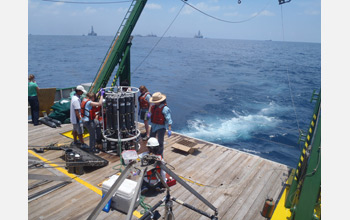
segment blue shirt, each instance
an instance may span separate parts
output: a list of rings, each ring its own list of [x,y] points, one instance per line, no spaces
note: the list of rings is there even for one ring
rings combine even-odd
[[[88,122],[89,120],[89,113],[91,112],[88,112],[92,109],[91,100],[87,102],[86,101],[84,113],[84,117],[82,119],[83,121]]]
[[[164,114],[165,120],[165,124],[163,125],[151,123],[152,124],[151,129],[152,132],[154,132],[158,130],[163,128],[167,129],[168,125],[172,125],[171,112],[170,108],[167,106],[165,106],[162,111],[163,116]],[[161,108],[162,108],[164,104],[162,104],[158,107]]]

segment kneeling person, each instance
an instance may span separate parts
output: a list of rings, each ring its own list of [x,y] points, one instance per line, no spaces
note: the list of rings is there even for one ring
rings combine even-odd
[[[159,180],[156,174],[157,171],[161,176],[164,182],[166,182],[166,172],[163,170],[158,166],[157,166],[152,169],[148,171],[144,177],[142,186],[141,191],[142,194],[146,193],[149,189],[153,189],[159,192],[164,187],[160,179]],[[164,162],[162,156],[157,154],[159,151],[159,143],[157,139],[153,137],[151,137],[147,142],[146,146],[148,147],[150,155],[154,155],[160,158],[161,161]]]

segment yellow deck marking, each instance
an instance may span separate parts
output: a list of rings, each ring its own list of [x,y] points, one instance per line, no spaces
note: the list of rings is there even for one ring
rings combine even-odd
[[[287,220],[291,218],[291,213],[290,209],[286,208],[285,207],[285,203],[287,199],[287,194],[289,193],[289,189],[290,185],[292,182],[292,178],[294,175],[294,179],[297,180],[295,175],[293,174],[298,171],[294,169],[293,169],[289,177],[288,178],[286,183],[287,185],[278,203],[270,220]]]
[[[199,186],[206,186],[202,184],[201,184],[186,178],[181,176],[179,176],[180,178],[191,183],[195,184]]]
[[[68,131],[60,134],[62,135],[69,138],[73,139],[72,131]],[[83,138],[89,137],[89,133],[84,131],[86,130],[84,128]]]
[[[290,219],[291,215],[291,213],[290,209],[284,207],[285,202],[286,198],[286,191],[285,189],[279,201],[271,219],[272,220],[285,220]]]
[[[64,174],[75,180],[86,187],[95,192],[101,196],[102,196],[102,191],[96,187],[86,182],[75,175],[73,174],[67,173],[69,172],[62,168],[41,156],[37,154],[33,151],[32,150],[28,150],[29,153],[38,158],[49,165],[53,167]],[[142,214],[136,210],[132,214],[138,218],[142,217]]]
[[[102,196],[102,191],[96,187],[86,182],[75,175],[73,174],[67,173],[69,172],[48,160],[42,157],[31,150],[28,150],[28,152],[32,154],[34,156],[38,158],[44,162],[48,163],[50,166],[54,167],[61,172],[66,175],[80,183],[98,194],[101,196]]]

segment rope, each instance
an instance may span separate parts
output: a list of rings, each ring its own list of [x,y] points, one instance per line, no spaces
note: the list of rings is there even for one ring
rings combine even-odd
[[[253,19],[254,18],[261,14],[271,3],[271,2],[264,7],[260,12],[252,16],[251,17],[244,20],[237,21],[233,21],[225,20],[215,17],[204,12],[199,9],[188,3],[183,0],[180,0],[192,8],[205,15],[209,17],[222,22],[231,23],[241,23],[246,22]],[[239,3],[240,5],[240,2]]]
[[[286,144],[279,142],[274,141],[266,139],[260,138],[253,136],[251,137],[253,138],[269,142],[281,145],[286,146],[293,148],[295,148],[295,146]]]
[[[160,38],[150,51],[143,60],[136,68],[133,72],[133,73],[137,71],[139,67],[143,64],[144,61],[148,58],[155,48],[163,38],[164,36],[170,28],[175,21],[182,10],[184,8],[185,4],[183,4],[183,5],[173,20],[167,28]]]
[[[216,186],[210,185],[208,185],[202,184],[196,181],[191,180],[182,176],[178,175],[179,177],[185,181],[198,186],[212,188],[218,188],[229,189],[237,186],[237,183],[232,183],[225,185],[221,184]],[[279,168],[276,168],[272,169],[268,169],[270,170],[266,171],[266,174],[272,171],[272,172],[276,172],[278,170],[286,172],[286,170]]]
[[[287,65],[286,69],[288,80],[289,91],[292,103],[293,109],[295,116],[298,129],[299,136],[300,135],[302,134],[298,120],[298,117],[296,111],[294,100],[292,93],[292,91],[290,79],[288,66]],[[281,6],[281,13],[282,29],[282,34],[283,42],[285,41],[284,36],[284,25],[282,5]]]

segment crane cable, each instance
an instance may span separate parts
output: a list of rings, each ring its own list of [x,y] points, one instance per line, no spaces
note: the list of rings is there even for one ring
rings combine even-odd
[[[302,131],[301,131],[299,123],[297,114],[296,109],[292,92],[291,83],[290,79],[288,66],[286,66],[286,70],[288,81],[288,83],[289,91],[292,103],[293,109],[295,116],[296,121],[298,129],[299,136],[302,135]],[[282,41],[285,42],[284,31],[284,26],[283,11],[283,7],[281,4],[281,16],[282,34]],[[299,148],[301,149],[301,144],[299,144]]]
[[[184,8],[185,4],[183,4],[181,8],[178,12],[177,14],[173,20],[167,28],[160,38],[152,48],[146,56],[141,62],[135,69],[133,72],[133,73],[137,71],[139,67],[143,64],[144,61],[148,58],[155,48],[163,38],[164,36],[170,28],[175,21],[182,10]]]
[[[218,18],[204,12],[192,5],[186,2],[186,0],[179,0],[183,2],[192,8],[205,15],[209,17],[222,22],[231,23],[241,23],[249,21],[261,14],[271,3],[271,2],[264,7],[261,11],[250,17],[246,19],[238,21],[231,21]]]

